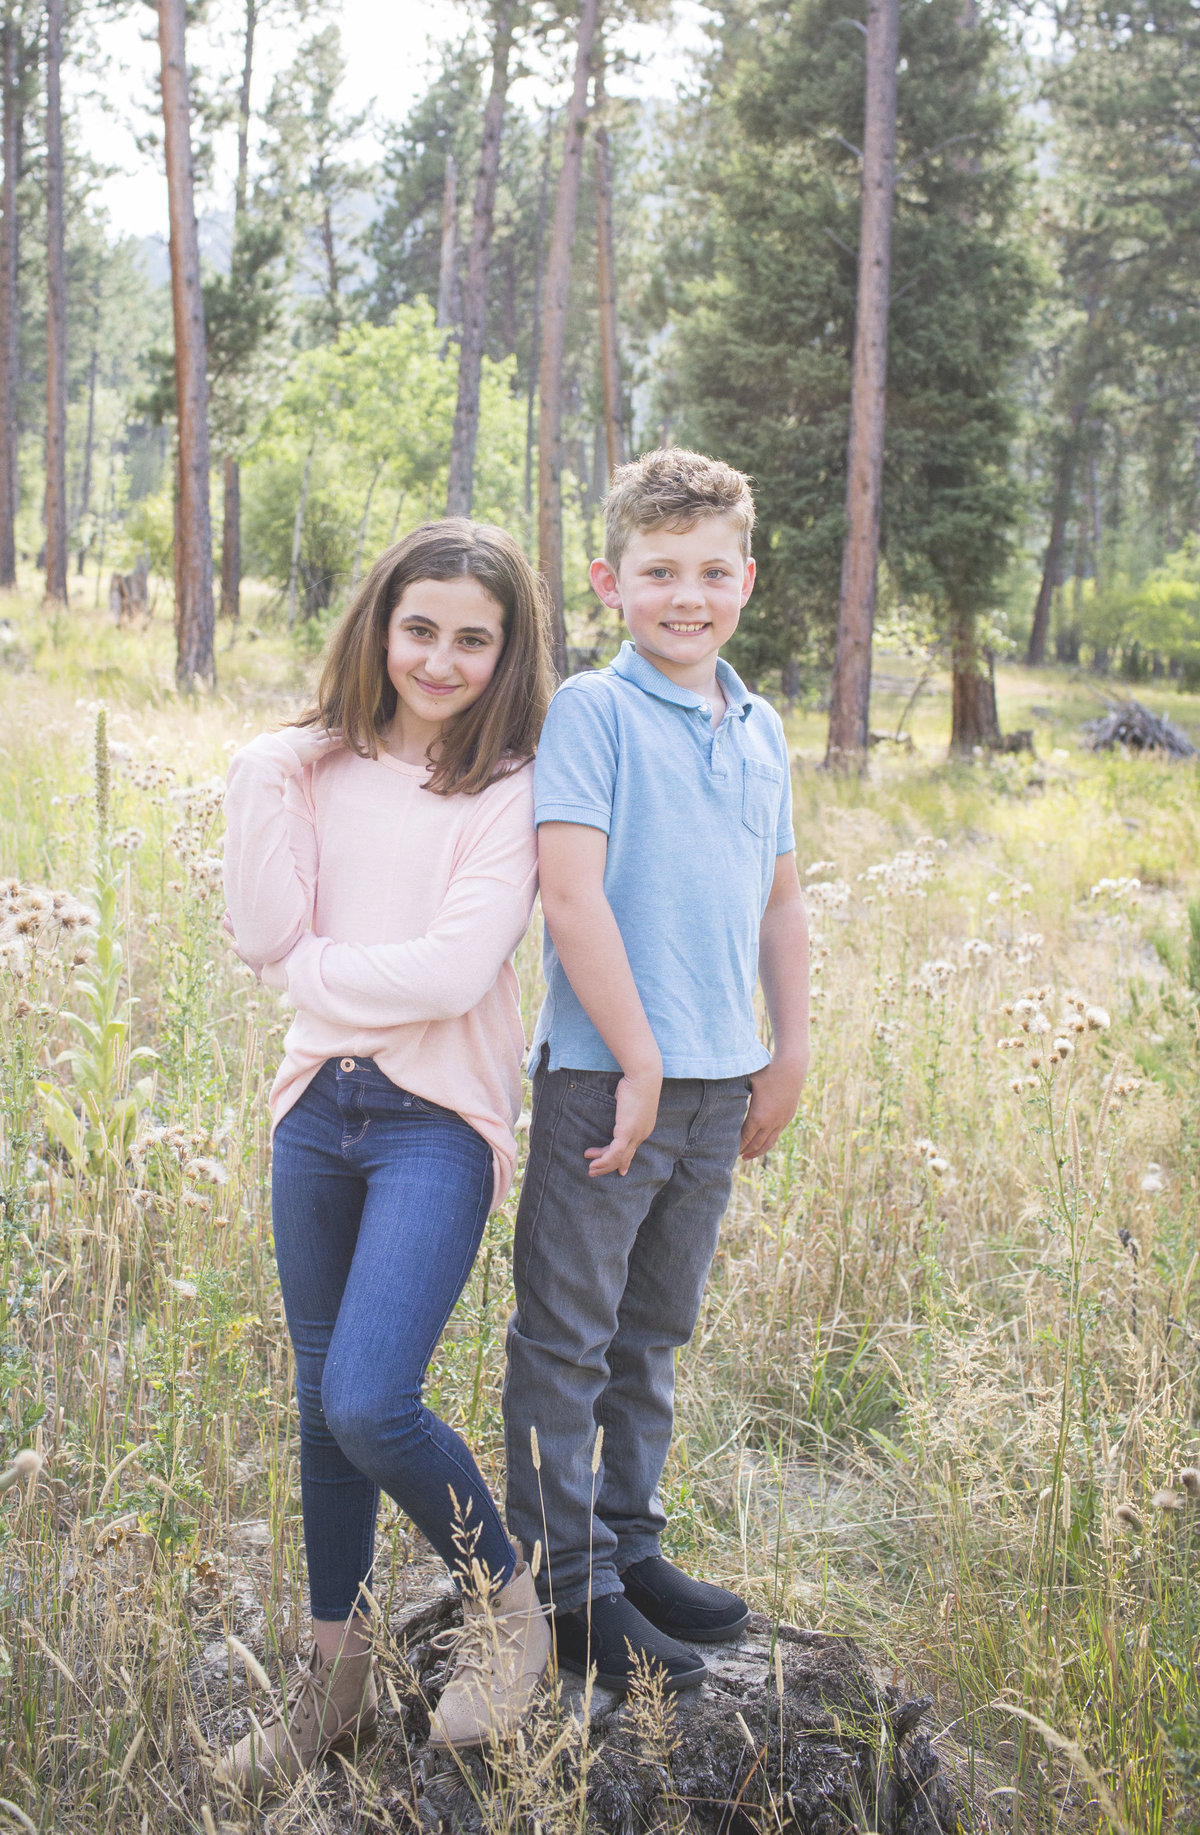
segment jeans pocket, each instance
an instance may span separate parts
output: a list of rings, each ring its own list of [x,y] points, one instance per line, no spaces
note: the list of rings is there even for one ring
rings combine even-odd
[[[610,1114],[615,1113],[616,1101],[616,1087],[621,1078],[621,1072],[573,1071],[568,1073],[568,1091],[590,1105],[603,1109]]]
[[[763,762],[748,759],[743,762],[743,792],[742,821],[752,833],[761,838],[768,838],[774,835],[778,824],[783,780],[782,768]]]

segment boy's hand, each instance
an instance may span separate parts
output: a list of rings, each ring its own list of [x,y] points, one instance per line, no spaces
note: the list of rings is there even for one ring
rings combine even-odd
[[[622,1076],[616,1091],[616,1117],[613,1138],[607,1147],[585,1149],[585,1156],[590,1162],[589,1177],[596,1177],[615,1171],[624,1177],[641,1143],[653,1132],[656,1123],[662,1082],[661,1073],[648,1072]]]
[[[749,1160],[764,1155],[772,1148],[797,1111],[808,1068],[807,1058],[776,1058],[750,1078],[752,1093],[749,1108],[741,1131],[740,1152],[743,1159]]]

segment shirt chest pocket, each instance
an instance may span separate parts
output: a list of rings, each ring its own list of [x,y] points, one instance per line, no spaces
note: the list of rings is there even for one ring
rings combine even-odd
[[[783,777],[782,768],[763,762],[747,759],[743,763],[742,821],[755,836],[766,838],[774,835],[778,824]]]

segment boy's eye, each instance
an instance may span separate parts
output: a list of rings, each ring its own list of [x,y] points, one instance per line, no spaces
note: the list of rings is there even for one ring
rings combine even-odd
[[[722,578],[727,577],[727,570],[718,566],[707,570],[708,577],[713,578]]]

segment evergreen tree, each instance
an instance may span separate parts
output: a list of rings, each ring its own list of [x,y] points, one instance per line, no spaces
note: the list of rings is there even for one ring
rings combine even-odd
[[[727,13],[722,49],[709,74],[701,191],[690,205],[700,229],[683,250],[695,277],[675,295],[679,319],[669,388],[683,433],[752,473],[763,518],[758,542],[762,583],[747,609],[738,652],[752,675],[777,668],[793,683],[799,655],[827,656],[837,607],[844,528],[846,438],[855,301],[864,66],[861,28],[830,0],[756,10],[753,22]],[[964,30],[961,0],[909,0],[901,7],[897,155],[882,536],[888,567],[900,591],[927,594],[944,625],[972,625],[992,599],[1018,503],[1007,470],[1013,419],[1012,371],[1029,305],[1031,273],[1019,240],[1020,181],[1013,126],[1016,102],[998,27]]]

